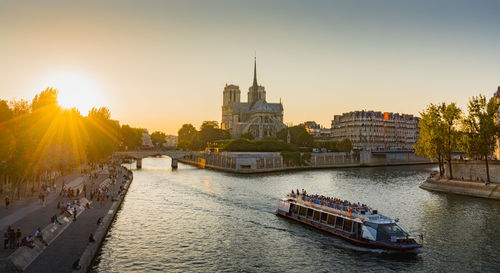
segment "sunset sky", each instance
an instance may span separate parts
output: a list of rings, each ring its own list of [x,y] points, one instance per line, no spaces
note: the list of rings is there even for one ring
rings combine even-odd
[[[431,102],[456,102],[464,108],[469,97],[481,93],[491,96],[500,84],[500,1],[271,1],[122,1],[18,1],[0,0],[0,99],[32,99],[35,94],[50,86],[60,90],[61,103],[65,106],[77,106],[85,116],[90,106],[109,106],[113,118],[130,125],[175,134],[183,123],[191,123],[197,127],[205,120],[221,120],[222,91],[226,83],[239,84],[244,100],[252,79],[254,54],[257,54],[258,83],[266,87],[268,102],[283,102],[285,123],[297,124],[309,120],[314,120],[329,128],[333,115],[355,110],[373,110],[416,114]]]

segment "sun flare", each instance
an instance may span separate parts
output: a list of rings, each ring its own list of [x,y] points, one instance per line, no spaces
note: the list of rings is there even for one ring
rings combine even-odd
[[[102,98],[98,86],[95,82],[81,74],[70,72],[65,72],[63,73],[59,73],[49,78],[45,83],[46,87],[51,87],[55,88],[59,91],[58,100],[59,104],[64,108],[71,108],[76,107],[82,115],[87,115],[89,110],[93,107],[102,106]]]

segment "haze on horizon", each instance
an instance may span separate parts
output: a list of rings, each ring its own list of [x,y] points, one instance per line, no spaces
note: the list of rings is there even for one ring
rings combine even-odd
[[[76,102],[83,115],[90,106],[109,106],[113,118],[124,124],[175,134],[182,124],[191,123],[197,127],[205,120],[221,120],[222,91],[226,83],[240,85],[243,101],[252,81],[254,52],[257,53],[258,82],[266,88],[268,102],[283,101],[285,123],[297,124],[312,119],[329,128],[333,115],[355,110],[373,110],[416,114],[431,102],[456,102],[463,108],[471,96],[481,93],[490,97],[500,83],[500,16],[500,2],[496,1],[212,1],[59,1],[20,1],[2,0],[0,4],[0,99],[32,99],[34,95],[49,86],[59,89],[63,100]]]

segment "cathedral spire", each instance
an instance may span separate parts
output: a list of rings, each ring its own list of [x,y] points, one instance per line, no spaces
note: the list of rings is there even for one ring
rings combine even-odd
[[[254,75],[253,84],[254,88],[258,86],[257,82],[256,67],[256,55],[254,58]]]

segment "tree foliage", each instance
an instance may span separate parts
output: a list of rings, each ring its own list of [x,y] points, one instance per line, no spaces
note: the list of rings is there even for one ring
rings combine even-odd
[[[124,149],[129,150],[133,150],[138,149],[141,147],[142,143],[142,137],[143,129],[139,128],[134,128],[126,124],[125,124],[120,127],[121,138],[121,142]]]
[[[226,130],[220,129],[219,130],[217,121],[204,121],[200,127],[199,135],[199,139],[206,147],[206,144],[219,140],[228,139],[232,138],[231,137],[230,133]]]
[[[119,122],[111,119],[111,115],[109,109],[106,107],[95,108],[95,107],[90,110],[88,115],[86,118],[86,129],[89,135],[92,136],[89,140],[87,147],[87,152],[88,160],[93,163],[97,163],[110,157],[120,142],[120,127]]]
[[[158,131],[156,131],[151,134],[151,139],[154,146],[158,148],[162,146],[166,141],[166,134],[162,132]]]
[[[479,95],[479,96],[470,98],[468,106],[468,116],[463,119],[463,128],[464,132],[463,137],[462,148],[470,158],[483,158],[485,161],[487,177],[488,183],[490,179],[488,160],[488,157],[494,152],[495,148],[496,138],[498,135],[500,128],[496,121],[498,116],[498,110],[499,104],[495,98],[491,98],[488,102],[485,96]]]
[[[437,157],[439,167],[440,175],[443,175],[443,163],[444,141],[444,125],[441,116],[440,108],[438,105],[430,104],[425,110],[420,113],[421,117],[418,124],[419,128],[419,138],[414,146],[416,155],[427,157],[433,162]]]
[[[287,143],[281,140],[277,139],[266,138],[261,140],[250,140],[242,138],[232,140],[223,147],[225,151],[240,152],[271,152],[292,151],[296,150],[294,146]]]
[[[330,151],[335,152],[348,152],[352,151],[353,147],[352,142],[348,139],[344,139],[340,141],[328,140],[315,140],[314,143],[314,147],[317,148],[324,148]]]
[[[286,142],[288,137],[288,133],[290,132],[290,136],[291,144],[293,144],[297,146],[298,147],[312,147],[314,143],[314,139],[312,135],[309,134],[303,125],[300,125],[296,126],[290,127],[283,129],[277,133],[277,138],[282,140]]]
[[[217,121],[204,121],[200,127],[200,131],[197,131],[193,125],[189,124],[185,124],[179,129],[178,134],[178,147],[182,149],[189,150],[202,150],[206,148],[208,144],[221,140],[232,138],[230,134],[227,130],[219,129]]]

